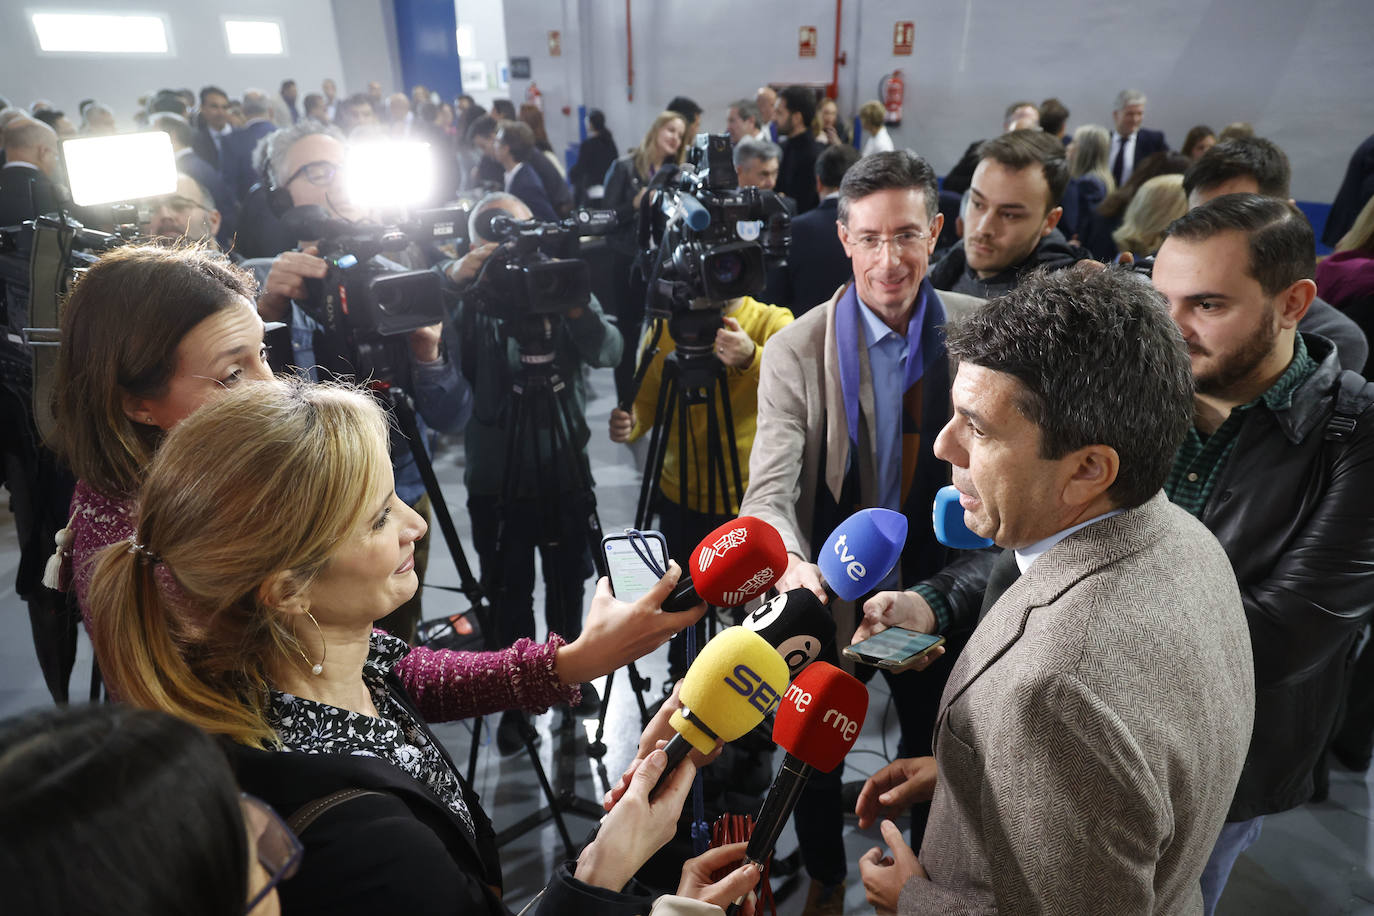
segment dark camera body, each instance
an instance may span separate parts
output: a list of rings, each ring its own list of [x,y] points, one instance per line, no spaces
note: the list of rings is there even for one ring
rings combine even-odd
[[[375,260],[377,256],[400,252],[412,244],[462,237],[465,233],[467,210],[460,208],[424,211],[406,225],[388,226],[349,223],[331,219],[322,208],[300,206],[289,213],[287,218],[298,238],[318,238],[318,252],[328,265],[328,272],[321,285],[321,292],[302,305],[329,333],[351,338],[400,335],[442,321],[444,312],[440,278],[431,271],[393,270]]]
[[[676,181],[665,188],[663,204],[653,215],[649,229],[658,247],[645,253],[655,261],[650,278],[649,312],[660,315],[691,308],[692,300],[703,299],[718,303],[743,296],[763,293],[766,265],[784,263],[790,238],[790,216],[782,199],[771,190],[738,187],[729,134],[698,135],[688,166],[676,176]]]
[[[487,261],[469,294],[479,310],[495,318],[512,321],[533,315],[558,315],[587,305],[591,295],[590,271],[586,262],[576,258],[581,235],[601,234],[613,228],[613,214],[581,210],[561,222],[516,221],[502,211],[494,209],[483,213],[480,218],[492,214],[481,233],[485,237],[499,240],[504,243]]]

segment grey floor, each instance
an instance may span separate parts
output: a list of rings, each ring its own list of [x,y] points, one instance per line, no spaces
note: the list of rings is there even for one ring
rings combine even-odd
[[[1336,768],[1332,773],[1330,800],[1268,818],[1261,838],[1239,861],[1218,912],[1222,914],[1374,914],[1374,847],[1369,776]],[[584,799],[598,799],[631,759],[639,734],[638,711],[623,676],[612,691],[606,736],[608,750],[599,765],[585,754],[587,736],[595,729],[595,719],[568,723],[557,710],[534,720],[543,738],[538,750],[545,770]],[[12,519],[0,505],[0,632],[8,635],[0,644],[0,718],[50,703],[34,656],[25,608],[12,591],[18,555]],[[592,433],[591,454],[603,529],[613,531],[631,523],[639,483],[638,460],[630,448],[611,444],[602,433],[612,404],[610,371],[592,373],[593,398],[588,411]],[[479,756],[475,785],[499,831],[542,807],[543,801],[526,755],[501,758],[494,746],[483,743]],[[541,887],[562,855],[561,844],[551,823],[505,845],[502,854],[509,902],[516,910]],[[881,679],[872,680],[870,714],[854,751],[847,760],[846,780],[861,779],[882,765],[883,748],[896,746],[895,716],[882,721],[887,699]],[[465,544],[470,526],[464,504],[461,447],[450,446],[435,457],[438,474]],[[844,831],[850,866],[845,912],[869,913],[855,863],[862,853],[880,842],[875,831],[860,832],[851,820]],[[435,729],[458,759],[465,761],[471,744],[470,726],[458,722]],[[440,541],[431,552],[428,582],[456,586],[457,574]],[[641,672],[652,680],[651,698],[658,696],[667,667],[663,650],[640,663]],[[90,670],[90,646],[82,635],[72,695],[84,696]],[[778,905],[781,916],[801,913],[806,882],[793,880]],[[445,592],[431,589],[426,593],[426,616],[463,607]],[[575,842],[585,836],[593,821],[572,815],[567,820]],[[786,829],[778,847],[781,855],[794,850],[796,837]]]

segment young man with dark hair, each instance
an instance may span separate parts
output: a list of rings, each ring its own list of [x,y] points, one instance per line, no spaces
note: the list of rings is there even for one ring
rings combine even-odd
[[[1205,913],[1211,914],[1237,856],[1258,837],[1264,816],[1302,805],[1314,796],[1315,772],[1334,728],[1353,645],[1374,608],[1367,575],[1374,562],[1374,409],[1374,387],[1341,366],[1329,340],[1299,330],[1299,323],[1315,298],[1313,232],[1305,217],[1287,201],[1253,194],[1230,194],[1193,209],[1171,226],[1154,265],[1153,284],[1164,294],[1188,344],[1196,386],[1194,421],[1165,487],[1171,498],[1199,518],[1217,535],[1235,567],[1253,644],[1257,693],[1254,735],[1241,779],[1203,880]]]
[[[1184,189],[1193,208],[1221,196],[1234,193],[1254,193],[1288,202],[1291,171],[1288,158],[1281,148],[1265,138],[1248,137],[1217,143],[1189,168],[1184,177]],[[1362,329],[1345,314],[1318,297],[1303,316],[1300,329],[1303,333],[1320,335],[1334,342],[1342,368],[1363,372],[1369,351],[1368,341]]]
[[[859,861],[868,899],[882,913],[1184,913],[1200,906],[1199,879],[1241,771],[1253,719],[1255,681],[1245,617],[1228,557],[1208,531],[1160,492],[1194,411],[1188,355],[1162,303],[1143,278],[1124,270],[1091,272],[1035,272],[1017,288],[949,327],[946,346],[959,367],[952,388],[954,415],[935,441],[935,454],[950,462],[967,526],[1004,548],[997,565],[1015,579],[985,610],[944,690],[932,761],[899,760],[868,780],[857,805],[861,828],[897,807],[892,796],[933,798],[919,859],[889,819],[881,823],[891,857],[874,848]]]
[[[987,140],[977,140],[970,144],[958,161],[945,177],[942,186],[943,190],[962,194],[968,190],[974,172],[980,160],[980,149]],[[1034,103],[1027,101],[1017,101],[1008,105],[1004,112],[1002,123],[1002,133],[1039,128],[1040,123],[1040,111]]]
[[[811,124],[815,117],[816,101],[813,91],[803,86],[790,86],[781,92],[774,107],[774,121],[778,128],[778,141],[783,148],[777,190],[796,202],[798,215],[814,208],[820,202],[815,187],[815,162],[824,147],[811,132]]]
[[[692,143],[701,125],[700,119],[703,108],[693,100],[684,96],[676,96],[666,105],[666,110],[676,112],[682,115],[686,126],[683,143],[688,145]]]
[[[1218,142],[1192,165],[1185,174],[1183,186],[1191,207],[1195,207],[1215,197],[1233,193],[1257,193],[1270,197],[1288,199],[1291,176],[1291,169],[1288,158],[1281,148],[1265,138],[1253,137]]]
[[[538,174],[531,165],[532,159],[543,156],[535,147],[532,129],[520,122],[503,122],[495,135],[493,154],[504,170],[504,190],[518,198],[527,206],[535,219],[543,221],[552,221],[558,218]]]
[[[195,154],[215,168],[220,170],[222,142],[234,131],[229,121],[229,100],[227,94],[219,87],[211,85],[202,88],[199,95],[198,126],[191,146]]]
[[[986,298],[1002,295],[1012,289],[1026,273],[1037,268],[1059,270],[1089,256],[1085,250],[1073,248],[1056,228],[1063,211],[1059,204],[1070,177],[1062,143],[1039,131],[1019,130],[985,142],[979,149],[979,162],[972,179],[964,220],[964,235],[930,271],[934,287]]]

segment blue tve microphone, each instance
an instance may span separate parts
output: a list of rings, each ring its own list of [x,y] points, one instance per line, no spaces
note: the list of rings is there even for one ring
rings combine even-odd
[[[992,546],[995,541],[978,535],[968,528],[965,522],[965,513],[959,502],[959,491],[952,485],[941,488],[937,493],[933,508],[933,518],[934,532],[939,542],[949,547],[959,549],[979,549]]]
[[[842,599],[853,601],[872,590],[888,575],[898,561],[907,536],[908,524],[905,516],[898,512],[882,508],[867,508],[859,511],[845,520],[834,530],[821,549],[817,563],[826,581],[827,587]]]

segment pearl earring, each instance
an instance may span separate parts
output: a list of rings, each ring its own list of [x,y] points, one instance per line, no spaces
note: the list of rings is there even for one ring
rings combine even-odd
[[[310,668],[311,673],[316,676],[322,675],[324,663],[327,656],[327,647],[325,643],[322,631],[317,621],[310,612],[306,611],[305,614],[315,626],[320,638],[322,653],[320,661],[312,664],[309,659],[305,654],[303,649],[298,649],[303,659]]]

